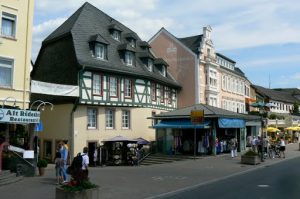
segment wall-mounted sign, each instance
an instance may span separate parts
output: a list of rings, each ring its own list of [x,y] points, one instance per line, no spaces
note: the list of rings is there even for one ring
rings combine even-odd
[[[191,122],[194,124],[200,124],[204,122],[204,110],[191,110]]]
[[[5,123],[23,123],[27,124],[32,123],[39,123],[40,121],[40,112],[38,111],[25,110],[11,109],[6,109],[0,108],[0,122]]]

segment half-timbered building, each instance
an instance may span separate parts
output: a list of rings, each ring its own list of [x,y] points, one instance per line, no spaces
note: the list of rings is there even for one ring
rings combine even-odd
[[[32,101],[40,99],[48,101],[54,104],[54,111],[46,110],[41,114],[44,130],[38,135],[41,139],[41,157],[52,158],[58,141],[64,139],[69,140],[69,146],[72,154],[79,152],[85,146],[92,148],[96,145],[116,136],[121,135],[130,139],[141,137],[150,141],[155,139],[155,132],[152,128],[151,120],[147,120],[147,117],[177,108],[177,93],[181,86],[168,73],[168,65],[163,59],[154,57],[150,50],[150,45],[146,42],[141,40],[139,36],[127,27],[90,4],[86,3],[44,40],[33,70],[31,75],[36,84],[50,83],[48,91],[43,93],[32,93]],[[73,95],[53,93],[54,85],[68,85],[78,89],[78,95]]]

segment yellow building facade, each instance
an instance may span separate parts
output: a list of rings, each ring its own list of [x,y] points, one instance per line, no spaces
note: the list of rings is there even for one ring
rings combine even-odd
[[[22,109],[27,109],[29,104],[30,88],[31,53],[32,45],[32,32],[33,22],[34,0],[1,0],[0,7],[0,17],[1,15],[0,25],[1,29],[0,34],[0,102],[4,105],[14,105]]]

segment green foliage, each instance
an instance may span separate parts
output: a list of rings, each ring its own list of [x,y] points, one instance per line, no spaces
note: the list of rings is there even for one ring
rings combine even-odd
[[[259,154],[254,151],[250,149],[250,150],[247,151],[243,154],[246,156],[259,156],[257,155]]]
[[[37,167],[47,167],[48,163],[45,159],[39,159],[37,163]]]
[[[89,189],[90,189],[98,187],[98,186],[94,184],[89,181],[84,181],[79,184],[74,186],[68,184],[66,185],[62,185],[61,187],[66,191],[75,192],[84,190]]]
[[[299,105],[296,101],[295,103],[294,101],[293,108],[292,112],[296,114],[299,113]]]

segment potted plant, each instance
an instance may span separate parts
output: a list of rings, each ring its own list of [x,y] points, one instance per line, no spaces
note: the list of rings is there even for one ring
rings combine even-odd
[[[45,168],[47,167],[48,163],[45,159],[39,159],[37,163],[37,167],[39,168],[39,175],[42,176],[43,176],[45,172]]]
[[[250,149],[251,150],[246,151],[241,157],[241,163],[244,164],[248,164],[255,165],[260,163],[260,159],[259,158],[258,153],[257,153],[254,151]]]
[[[75,159],[79,156],[76,156],[72,162],[71,166],[68,167],[67,172],[67,173],[71,175],[71,181],[66,184],[61,185],[56,187],[56,199],[96,199],[100,198],[99,191],[99,187],[96,185],[90,182],[88,176],[88,171],[86,172],[81,169],[82,165],[81,161],[76,161]]]

